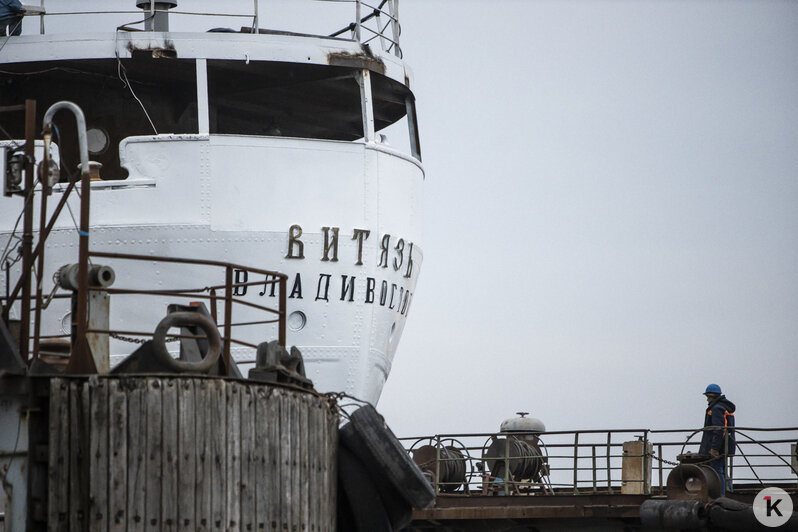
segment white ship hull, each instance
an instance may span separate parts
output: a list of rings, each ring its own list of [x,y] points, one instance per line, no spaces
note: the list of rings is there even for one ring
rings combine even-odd
[[[206,61],[216,58],[266,62],[302,60],[327,64],[335,54],[355,55],[360,44],[294,36],[205,34],[160,39],[156,33],[84,38],[80,47],[70,38],[37,36],[17,38],[31,42],[8,42],[0,59],[22,65],[27,61],[57,61],[86,57],[130,56],[134,49],[168,47],[197,65],[197,132],[125,136],[119,142],[118,163],[129,175],[124,179],[92,182],[90,248],[95,251],[226,261],[287,274],[287,344],[301,349],[309,376],[319,391],[342,391],[376,404],[388,374],[410,309],[422,261],[422,201],[424,173],[418,158],[377,141],[369,93],[364,91],[363,139],[351,140],[214,133],[214,116],[208,109]],[[212,274],[200,267],[154,263],[138,266],[125,261],[106,260],[116,270],[117,286],[127,288],[198,288],[224,283],[218,271]],[[187,303],[165,297],[118,296],[111,303],[111,329],[151,332],[165,313],[166,303]],[[78,238],[72,218],[62,214],[46,248],[45,292],[52,287],[49,280],[60,266],[78,261]],[[276,308],[274,284],[235,271],[236,298]],[[43,336],[69,333],[68,300],[54,299],[43,316]],[[5,246],[23,203],[22,197],[0,198],[0,245]],[[241,326],[235,336],[253,345],[277,338],[277,327],[272,325]],[[386,53],[378,58],[385,79],[410,83],[402,62]],[[136,347],[121,339],[111,340],[111,365]],[[240,363],[255,361],[253,348],[232,347],[232,356]],[[254,321],[248,310],[235,311],[233,322]],[[66,185],[58,184],[48,204],[53,208]],[[14,280],[19,272],[19,262],[10,269]],[[5,294],[7,280],[2,276],[0,287]],[[87,123],[92,121],[92,108],[87,108]],[[77,214],[76,197],[70,203]],[[134,44],[119,45],[122,38]]]

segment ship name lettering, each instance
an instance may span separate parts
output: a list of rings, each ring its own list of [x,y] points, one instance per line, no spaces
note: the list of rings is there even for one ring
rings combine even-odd
[[[411,291],[396,283],[390,283],[386,280],[380,280],[379,297],[376,293],[378,280],[373,277],[365,277],[365,292],[363,302],[367,304],[376,304],[393,310],[405,316],[412,297]],[[247,295],[249,285],[261,285],[259,281],[248,282],[249,278],[249,271],[241,269],[234,269],[233,295],[238,296]],[[357,285],[364,280],[358,281],[358,277],[342,274],[339,301],[354,302]],[[331,273],[319,273],[315,301],[329,301],[329,294],[332,277]],[[277,275],[266,274],[263,283],[263,289],[257,292],[258,296],[276,297],[279,280]],[[302,273],[296,273],[291,284],[289,299],[303,299],[302,284]]]
[[[391,286],[390,302],[388,306],[389,310],[394,308],[394,296],[395,290],[398,286],[394,283],[392,283]]]
[[[319,278],[315,300],[322,300],[329,301],[328,297],[331,274],[325,274],[323,273],[319,275]],[[324,282],[324,293],[322,296],[322,284]]]
[[[387,295],[387,287],[388,285],[386,280],[383,280],[381,284],[380,298],[380,302],[378,303],[382,306],[385,306]]]
[[[263,290],[257,294],[261,296],[265,295],[268,289],[270,297],[275,297],[275,292],[276,286],[278,282],[277,277],[269,274],[267,274],[264,281]]]
[[[341,288],[341,295],[340,300],[345,302],[348,292],[348,301],[352,302],[354,297],[355,276],[342,275]]]
[[[387,233],[381,236],[378,251],[378,267],[387,268],[391,265],[394,271],[398,272],[405,268],[403,275],[406,279],[411,277],[413,270],[413,243],[401,238],[395,239],[395,245],[391,248],[392,235]],[[323,241],[320,261],[325,262],[338,262],[340,227],[324,226],[320,228],[323,235]],[[290,259],[305,259],[304,249],[305,243],[301,239],[304,231],[300,225],[294,224],[288,229],[288,240],[285,258]],[[363,252],[364,242],[370,237],[371,231],[367,229],[354,228],[351,239],[356,242],[356,256],[353,264],[357,266],[363,266]]]
[[[385,268],[387,268],[388,264],[388,250],[390,243],[390,234],[385,234],[382,239],[380,247],[381,252],[380,255],[380,260],[378,266]]]
[[[404,258],[403,258],[405,242],[403,238],[399,238],[396,245],[394,249],[397,251],[397,256],[398,257],[394,258],[393,265],[394,271],[399,271],[402,265]]]
[[[370,234],[370,230],[356,228],[353,232],[352,240],[357,240],[357,260],[355,265],[363,265],[362,258],[363,241],[368,238]]]
[[[248,271],[240,269],[235,269],[234,272],[233,291],[233,295],[240,296],[246,295],[248,287],[246,283],[247,283],[248,279]]]
[[[294,281],[289,298],[302,299],[302,293],[301,274],[297,273],[295,277]]]
[[[376,280],[372,277],[367,277],[366,282],[366,290],[365,303],[373,303],[374,299],[374,291]]]
[[[323,255],[321,260],[327,262],[327,261],[336,262],[338,261],[338,241],[339,227],[321,227],[324,234],[324,240]],[[332,239],[329,238],[330,228],[333,234]],[[332,248],[332,259],[329,258],[329,253]]]
[[[401,301],[400,307],[396,309],[398,312],[399,310],[402,315],[404,315],[407,309],[410,293],[409,289],[404,292],[404,297]]]
[[[412,254],[413,250],[413,244],[414,243],[410,242],[410,246],[408,254],[408,262],[406,272],[404,276],[406,278],[410,278],[412,274],[413,266]]]
[[[295,224],[289,228],[288,237],[289,235],[288,252],[285,258],[290,259],[304,259],[304,243],[299,239],[302,234],[302,229],[299,225]],[[295,254],[295,245],[298,251]]]

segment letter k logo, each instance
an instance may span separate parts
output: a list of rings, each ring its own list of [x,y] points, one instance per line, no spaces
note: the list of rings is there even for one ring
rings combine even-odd
[[[780,488],[770,487],[762,490],[756,495],[753,501],[752,510],[757,521],[767,527],[779,527],[791,519],[793,512],[793,502],[790,495]]]
[[[766,515],[769,517],[774,513],[780,517],[782,517],[782,514],[778,507],[778,506],[782,501],[782,499],[777,499],[775,503],[772,502],[772,496],[765,496],[764,499],[766,502]]]

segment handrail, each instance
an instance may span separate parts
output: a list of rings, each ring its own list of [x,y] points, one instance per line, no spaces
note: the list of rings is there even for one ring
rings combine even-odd
[[[672,435],[679,434],[685,438],[692,433],[718,429],[712,426],[698,429],[599,429],[532,432],[447,434],[399,439],[411,456],[422,442],[440,447],[456,441],[457,454],[434,452],[435,458],[423,464],[435,481],[436,492],[458,495],[487,495],[499,493],[509,495],[577,495],[585,493],[632,493],[648,495],[665,493],[665,480],[683,446],[696,453],[699,441],[681,441]],[[798,427],[735,427],[737,438],[737,452],[729,457],[729,478],[735,482],[735,490],[747,491],[760,489],[765,485],[774,485],[793,493],[798,493],[798,469],[791,460],[798,460],[790,446],[798,441]],[[449,463],[465,460],[471,473],[463,479],[440,478]],[[532,478],[513,478],[513,467],[510,463],[524,460],[536,461]],[[486,452],[491,443],[504,438],[503,452],[498,456]],[[627,460],[638,461],[637,477],[629,477],[625,468]],[[511,447],[508,443],[511,439],[534,442],[534,446]],[[491,468],[490,461],[504,464],[497,475]],[[629,442],[635,442],[636,446],[626,447]],[[753,436],[758,432],[765,438]]]
[[[391,52],[401,59],[403,55],[399,43],[399,37],[401,33],[401,28],[398,17],[398,0],[382,0],[376,7],[359,0],[342,0],[356,3],[356,17],[355,21],[328,36],[337,37],[347,32],[351,32],[352,39],[363,44],[367,44],[379,36],[383,51]],[[364,16],[360,16],[362,6],[370,8],[371,12]],[[363,39],[362,30],[369,31],[373,35],[367,39]],[[374,19],[376,30],[364,25]],[[384,14],[389,20],[385,25],[381,25],[381,18]],[[391,26],[391,36],[389,37],[385,31]],[[389,12],[382,9],[388,3]]]
[[[214,267],[225,269],[225,282],[208,286],[154,290],[135,288],[124,288],[110,287],[104,288],[88,287],[87,292],[102,290],[112,296],[154,296],[162,298],[183,298],[208,301],[213,320],[223,332],[222,337],[225,341],[223,355],[228,365],[230,360],[230,346],[234,344],[254,349],[258,346],[234,336],[233,329],[262,325],[277,324],[280,345],[286,346],[287,302],[287,275],[279,272],[227,262],[213,260],[103,252],[99,251],[88,251],[88,257],[112,259],[118,261],[140,261]],[[255,281],[247,283],[234,283],[232,273],[235,269],[254,274],[269,276],[267,283],[277,283],[279,292],[279,303],[277,309],[235,297],[235,290],[245,285],[263,285],[265,281]],[[123,330],[118,328],[100,329],[90,328],[86,325],[84,334],[107,334],[119,340],[124,340],[128,337],[152,337],[152,330],[146,331]],[[273,316],[235,322],[232,318],[234,306],[246,307],[256,312]],[[38,324],[41,319],[42,306],[39,301],[35,309],[37,320],[34,324],[38,331]],[[58,294],[52,293],[50,299],[72,297],[67,294]],[[36,338],[69,337],[66,335],[40,335]],[[219,312],[218,305],[221,298],[225,311]],[[217,290],[223,291],[224,296],[216,297]],[[176,334],[169,337],[179,338],[186,337]],[[29,300],[37,300],[36,296],[30,296]],[[6,302],[4,297],[0,295],[0,301]]]
[[[333,0],[338,3],[355,3],[354,12],[350,17],[350,22],[342,28],[330,34],[319,34],[319,36],[336,37],[349,32],[351,40],[365,45],[379,38],[383,51],[402,57],[399,41],[401,30],[398,15],[398,0],[381,0],[376,6],[361,0]],[[122,30],[137,31],[130,27],[142,23],[158,14],[171,16],[206,17],[244,19],[251,19],[249,26],[251,33],[259,33],[261,29],[262,12],[259,0],[253,0],[251,12],[201,11],[151,8],[141,9],[66,10],[62,11],[50,11],[45,9],[45,0],[40,0],[40,7],[31,11],[27,16],[38,16],[40,20],[40,34],[46,34],[45,22],[48,17],[60,17],[106,15],[131,15],[140,17],[141,19],[114,27]],[[280,31],[288,28],[274,27],[273,30]],[[364,15],[360,16],[365,7],[368,12]],[[275,21],[273,16],[269,22]]]
[[[154,262],[224,268],[225,280],[223,284],[197,288],[165,290],[148,290],[132,288],[109,288],[105,290],[110,294],[123,295],[151,295],[175,297],[187,297],[193,299],[209,299],[211,306],[210,312],[216,322],[219,314],[217,307],[218,298],[214,295],[217,289],[223,289],[224,319],[218,325],[222,325],[223,353],[225,363],[229,366],[231,359],[230,347],[233,343],[253,348],[257,345],[233,337],[231,328],[236,327],[274,323],[278,323],[278,340],[281,346],[286,346],[287,300],[287,275],[279,272],[246,266],[230,262],[204,259],[194,259],[173,257],[92,251],[88,255],[92,257],[119,260]],[[279,308],[275,310],[271,308],[234,297],[234,290],[243,283],[233,282],[233,270],[240,270],[269,277],[279,285]],[[234,303],[260,311],[276,314],[278,319],[266,320],[256,320],[234,323],[232,317]],[[124,331],[120,332],[109,330],[92,332],[146,336],[152,333]],[[208,295],[201,294],[208,291]]]

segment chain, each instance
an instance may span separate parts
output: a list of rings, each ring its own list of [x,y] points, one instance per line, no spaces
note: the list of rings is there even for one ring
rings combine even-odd
[[[678,462],[670,461],[666,459],[656,456],[655,452],[649,452],[648,456],[658,461],[669,465],[676,466],[682,465]],[[708,459],[696,462],[691,462],[691,465],[698,465],[707,463],[717,459],[713,457],[708,458]],[[724,455],[719,455],[718,458],[720,458]]]
[[[674,466],[678,466],[680,464],[677,462],[673,462],[657,456],[652,452],[651,452],[647,455],[651,458],[653,458],[658,461],[666,464]]]
[[[109,337],[122,341],[138,344],[143,344],[148,340],[143,338],[136,338],[125,336],[115,333],[110,333]],[[164,341],[167,343],[178,341],[181,338],[177,337],[169,337]]]

